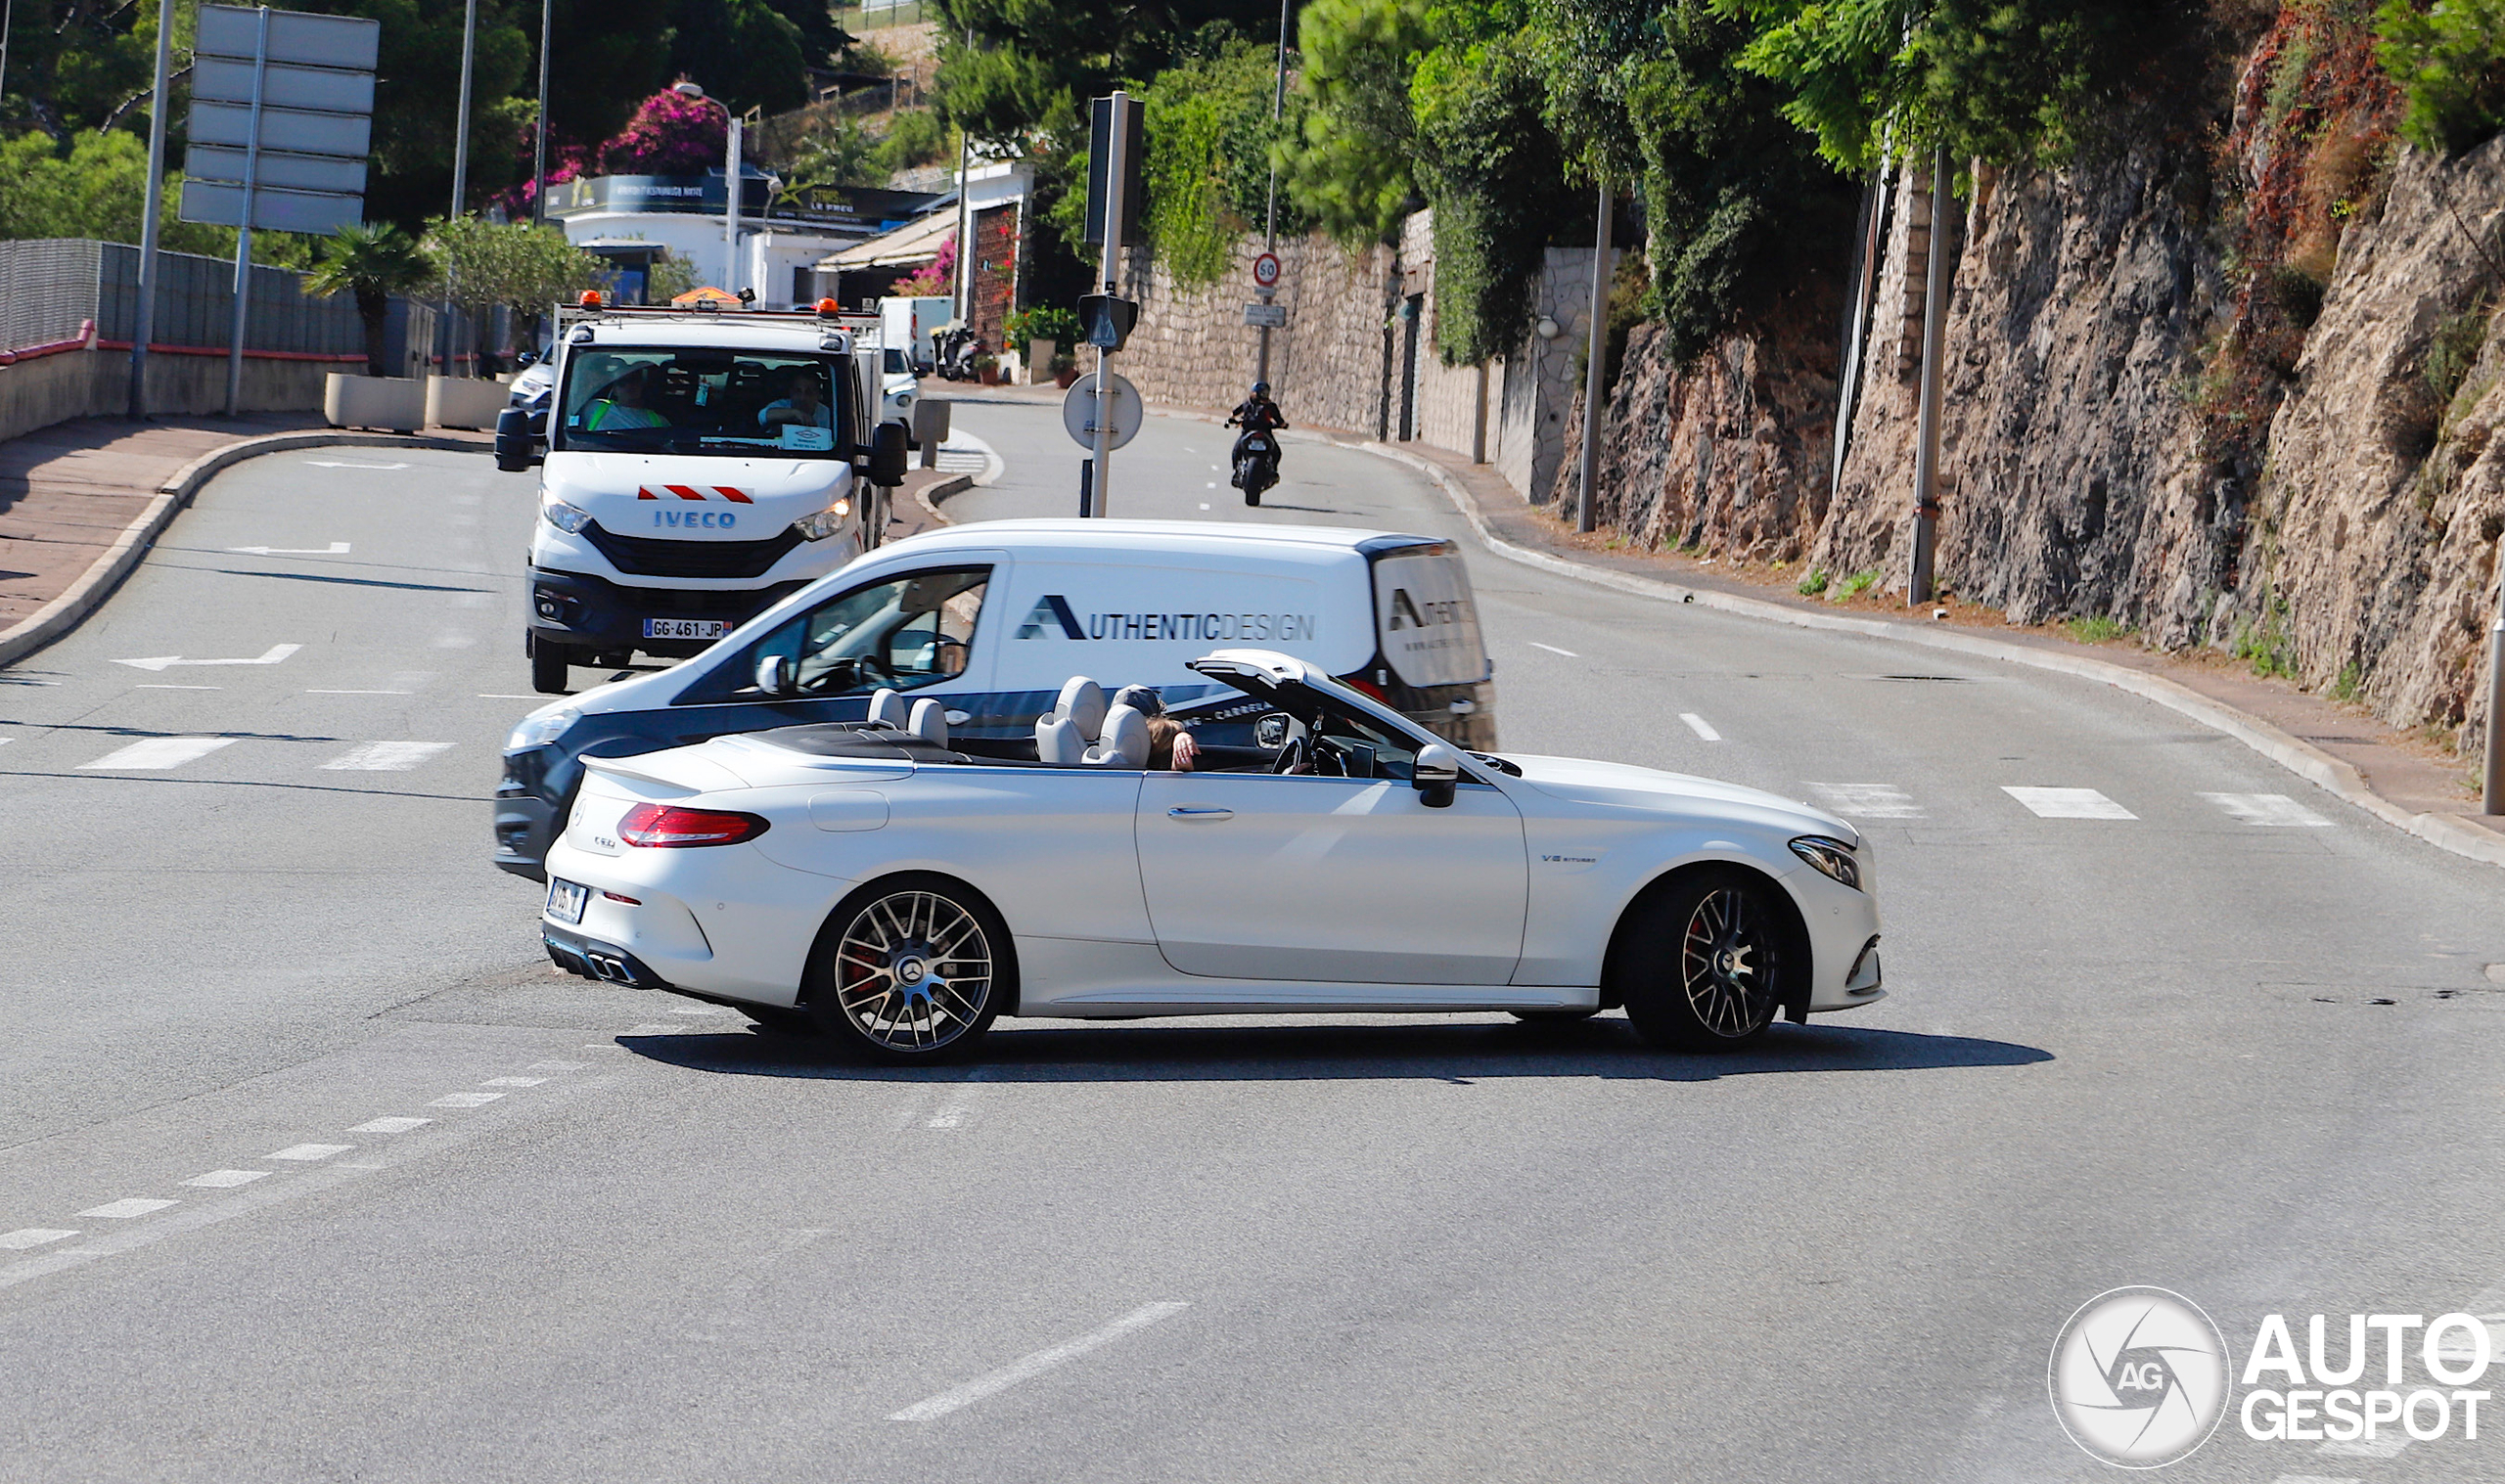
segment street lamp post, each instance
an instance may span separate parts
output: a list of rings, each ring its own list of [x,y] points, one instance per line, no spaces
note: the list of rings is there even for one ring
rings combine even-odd
[[[464,32],[456,128],[454,170],[448,226],[465,215],[466,181],[475,55],[477,0],[466,0]],[[446,260],[446,292],[443,303],[443,344],[442,375],[449,378],[454,372],[455,330],[454,274],[451,262]]]
[[[673,84],[673,91],[694,100],[709,103],[723,112],[726,122],[724,249],[722,290],[736,293],[740,183],[739,174],[744,120],[721,101],[708,96],[700,84],[686,79]]]
[[[549,138],[548,102],[553,13],[553,0],[542,0],[542,10],[537,81],[537,121],[534,133],[534,176],[533,208],[534,224],[544,226],[546,222],[545,196],[547,185],[547,153]]]

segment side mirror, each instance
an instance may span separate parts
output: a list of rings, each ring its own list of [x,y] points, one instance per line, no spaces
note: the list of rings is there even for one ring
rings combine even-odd
[[[792,656],[778,653],[770,653],[759,657],[755,670],[756,689],[762,694],[771,697],[782,697],[790,695],[797,689],[793,680],[794,667]]]
[[[497,414],[494,441],[494,457],[497,469],[504,472],[521,472],[542,462],[531,428],[531,415],[524,408],[508,406]]]
[[[1460,758],[1448,747],[1435,742],[1421,749],[1414,760],[1412,782],[1424,805],[1431,808],[1443,808],[1452,805],[1461,774]]]
[[[523,349],[516,354],[515,361],[517,369],[524,369],[536,363],[540,359],[536,350]]]
[[[866,475],[871,483],[891,488],[904,482],[908,465],[907,432],[900,424],[883,422],[874,430]]]

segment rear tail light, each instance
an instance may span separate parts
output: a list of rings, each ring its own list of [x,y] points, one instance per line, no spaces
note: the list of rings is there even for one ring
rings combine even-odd
[[[748,813],[694,809],[646,802],[631,806],[617,826],[618,837],[629,845],[642,847],[682,848],[736,843],[755,838],[769,829],[766,819]]]

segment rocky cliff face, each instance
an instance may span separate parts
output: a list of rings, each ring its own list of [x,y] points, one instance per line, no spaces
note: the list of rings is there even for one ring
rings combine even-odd
[[[2505,290],[2505,138],[2447,162],[2412,151],[2399,157],[2380,214],[2348,229],[2323,307],[2270,428],[2266,469],[2254,507],[2254,580],[2235,598],[2227,614],[2240,631],[2284,647],[2304,682],[2359,694],[2389,720],[2457,725],[2482,717],[2485,632],[2495,610],[2497,539],[2505,527],[2505,457],[2492,434],[2505,419],[2505,345],[2491,312]]]

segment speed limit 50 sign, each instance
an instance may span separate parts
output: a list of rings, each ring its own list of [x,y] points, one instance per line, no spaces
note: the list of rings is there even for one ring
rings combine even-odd
[[[1281,263],[1275,252],[1265,251],[1256,256],[1252,265],[1253,278],[1257,287],[1266,290],[1275,288],[1280,281]]]

